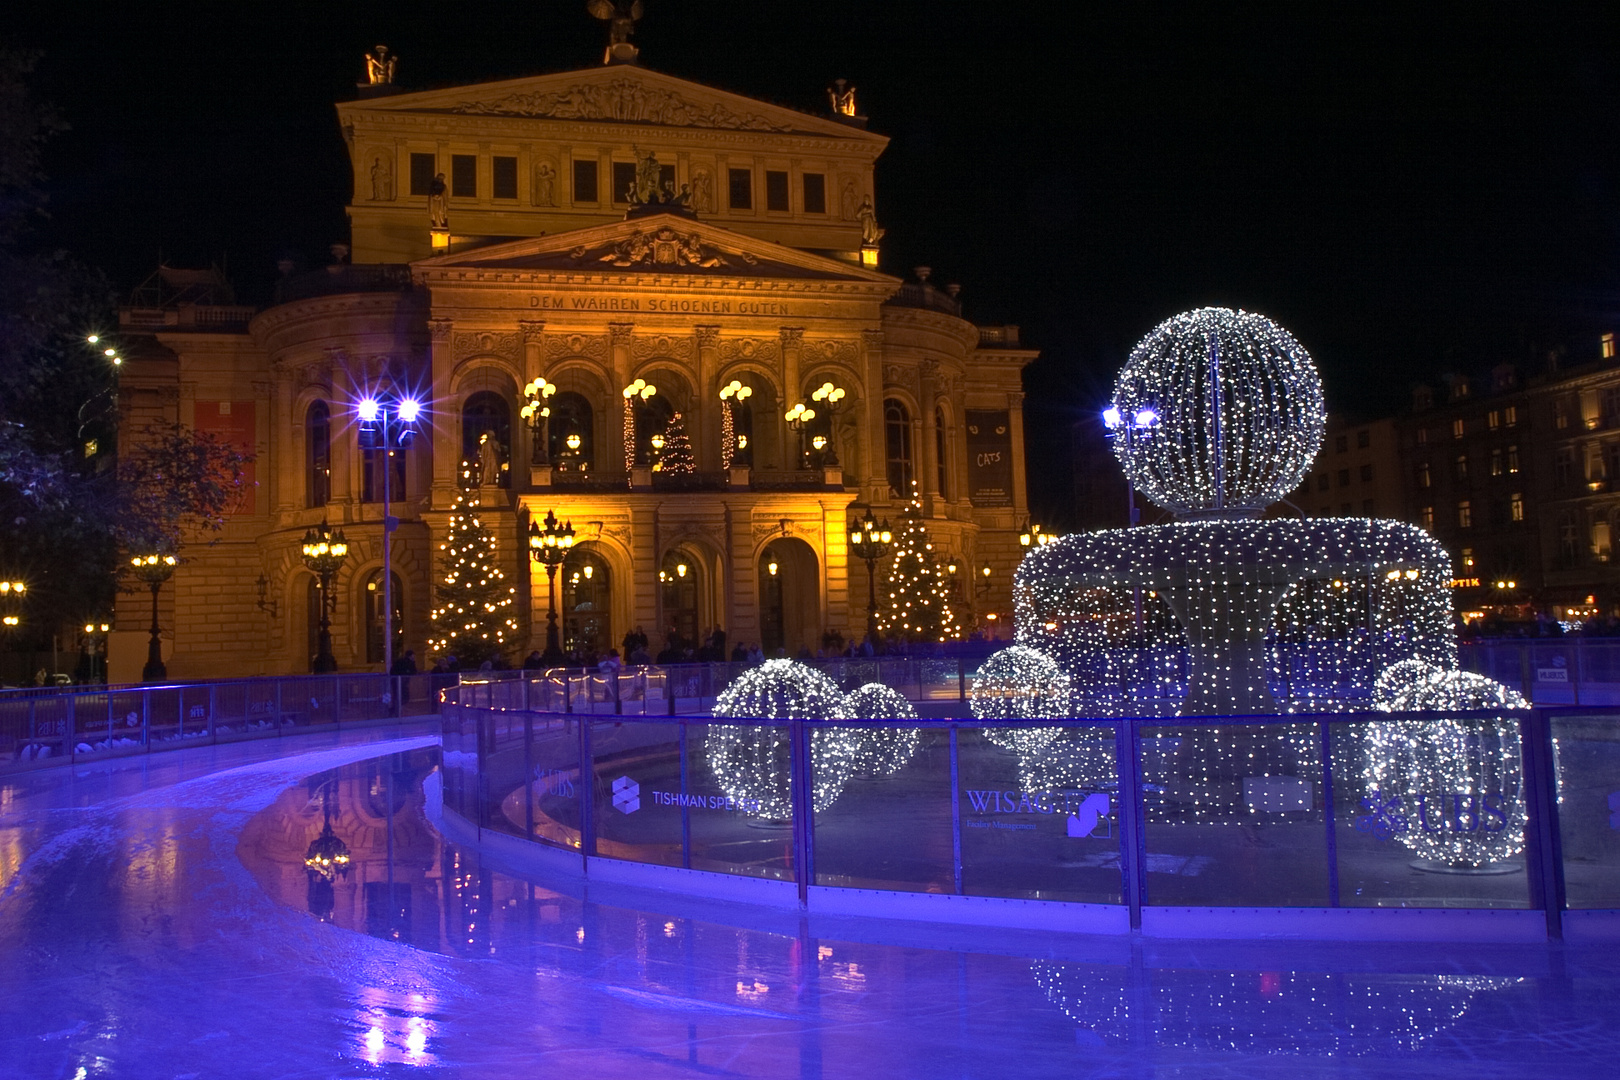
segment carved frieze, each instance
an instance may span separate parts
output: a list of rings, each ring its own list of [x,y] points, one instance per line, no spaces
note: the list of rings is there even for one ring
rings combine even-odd
[[[720,349],[722,359],[726,361],[751,360],[774,362],[780,355],[779,342],[754,338],[723,339]]]
[[[518,359],[521,355],[521,338],[518,333],[463,332],[452,335],[452,358],[457,361],[474,356],[490,355],[508,359]]]
[[[915,391],[918,385],[917,373],[916,369],[896,364],[888,364],[883,367],[883,377],[885,386],[896,386],[905,388]]]
[[[859,351],[856,343],[848,340],[813,340],[805,343],[803,347],[803,356],[806,363],[831,363],[843,365],[855,369],[858,365]]]
[[[678,127],[784,132],[793,130],[791,126],[755,113],[743,112],[719,102],[695,102],[672,90],[649,87],[631,76],[603,82],[583,83],[555,91],[523,91],[490,101],[468,101],[452,106],[450,111],[463,114],[547,117],[558,119],[601,120]]]
[[[449,342],[452,330],[452,320],[444,318],[431,318],[427,320],[431,340],[436,345],[443,345]]]
[[[784,349],[802,348],[804,332],[803,328],[793,327],[783,327],[780,331],[780,339]]]
[[[645,337],[636,339],[633,343],[632,352],[636,360],[643,361],[657,357],[667,357],[683,360],[690,360],[693,354],[694,343],[691,337],[660,335],[655,337]]]
[[[729,256],[749,266],[757,265],[758,259],[746,252],[722,252],[711,244],[704,243],[696,234],[684,233],[668,225],[648,230],[637,230],[628,237],[597,247],[582,245],[570,250],[569,259],[578,264],[603,263],[618,267],[650,266],[668,270],[685,269],[711,269],[731,266]]]
[[[520,332],[525,344],[531,344],[541,342],[545,326],[545,320],[519,320]]]
[[[702,348],[717,348],[720,340],[720,327],[705,325],[695,327],[694,331],[698,346]]]
[[[604,360],[607,354],[607,340],[602,336],[574,334],[568,335],[554,335],[546,335],[544,340],[545,352],[548,359],[556,359],[573,356],[582,356],[597,360]]]

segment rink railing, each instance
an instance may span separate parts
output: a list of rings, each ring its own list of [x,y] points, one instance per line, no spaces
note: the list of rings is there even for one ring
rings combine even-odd
[[[0,772],[93,758],[121,756],[191,746],[384,724],[404,718],[428,718],[438,713],[437,695],[450,680],[432,676],[395,677],[362,673],[190,683],[95,687],[41,688],[0,694]]]
[[[534,711],[487,687],[466,688],[443,708],[443,808],[482,841],[505,834],[567,873],[661,889],[748,898],[740,883],[815,909],[1119,932],[1222,936],[1233,932],[1328,937],[1431,936],[1518,940],[1620,934],[1620,709],[1551,709],[1457,714],[1383,713],[1052,721],[754,721]],[[916,738],[891,777],[871,767],[873,746]],[[1019,729],[1028,753],[1002,748]],[[867,772],[837,762],[862,753]]]

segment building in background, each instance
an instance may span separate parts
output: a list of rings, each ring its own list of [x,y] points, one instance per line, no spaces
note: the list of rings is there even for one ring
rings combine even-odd
[[[713,628],[791,655],[818,647],[826,630],[857,638],[866,622],[866,567],[847,552],[847,519],[866,505],[893,522],[915,486],[940,559],[975,574],[958,595],[965,619],[1007,612],[1026,508],[1021,369],[1034,358],[1013,327],[979,327],[964,318],[955,286],[937,287],[924,267],[908,282],[879,271],[873,164],[887,144],[841,96],[826,116],[801,113],[648,70],[613,53],[604,67],[413,93],[381,81],[337,109],[353,167],[350,244],[334,246],[331,266],[302,273],[287,263],[272,306],[258,311],[176,289],[137,297],[120,315],[130,354],[120,385],[126,432],[158,419],[212,431],[256,453],[253,487],[213,545],[192,544],[160,603],[169,675],[176,678],[306,671],[315,650],[319,585],[299,557],[304,532],[323,521],[344,529],[351,549],[332,586],[334,651],[342,670],[376,669],[383,661],[383,482],[391,484],[394,649],[425,655],[440,545],[458,486],[470,479],[496,532],[507,578],[521,583],[527,635],[517,652],[544,646],[548,593],[544,572],[530,572],[524,532],[550,512],[573,523],[578,541],[557,579],[564,646],[606,651],[639,625],[657,648],[670,630],[693,642]],[[355,408],[363,397],[416,395],[427,405],[424,436],[396,456],[361,448]],[[110,665],[114,681],[137,677],[150,616],[145,593],[120,597]],[[695,455],[691,472],[662,471],[659,447],[679,416]],[[524,420],[525,389],[538,378],[555,388],[545,424]],[[808,425],[786,419],[797,403],[817,409]],[[830,408],[815,392],[828,384],[843,392]]]
[[[1398,442],[1394,419],[1384,419],[1352,424],[1341,417],[1329,415],[1322,445],[1303,482],[1286,500],[1306,517],[1403,517]]]

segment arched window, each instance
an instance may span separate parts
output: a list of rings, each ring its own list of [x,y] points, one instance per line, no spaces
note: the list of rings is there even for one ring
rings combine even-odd
[[[699,578],[699,565],[697,559],[687,551],[677,548],[667,553],[662,562],[659,576],[662,589],[661,601],[669,648],[680,650],[698,647],[700,643]]]
[[[754,459],[754,444],[753,401],[749,398],[741,402],[731,401],[734,443],[732,465],[740,467],[751,467]]]
[[[913,475],[911,419],[905,405],[896,399],[886,399],[884,404],[887,469],[887,478],[892,493],[898,498],[910,498]]]
[[[328,502],[331,494],[331,427],[329,406],[323,401],[314,401],[307,409],[305,421],[306,476],[306,508],[324,507]]]
[[[658,456],[650,441],[656,435],[665,435],[676,410],[675,402],[667,395],[660,393],[634,406],[637,464],[652,464]]]
[[[594,415],[590,400],[576,392],[563,392],[554,396],[550,402],[551,414],[548,427],[550,460],[558,467],[570,471],[589,471],[596,462],[594,435]]]
[[[936,406],[935,415],[935,447],[937,471],[938,490],[942,498],[947,500],[950,498],[948,481],[949,473],[948,462],[946,418],[942,408]]]
[[[571,652],[576,650],[582,655],[605,653],[613,644],[611,621],[611,574],[606,560],[587,543],[571,550],[562,567],[561,574],[563,647]]]
[[[382,469],[384,451],[379,448],[362,448],[362,503],[378,503],[384,499],[384,475]],[[387,493],[391,501],[399,501],[407,497],[406,480],[406,450],[395,450],[386,454],[392,465],[392,472]]]
[[[509,486],[510,479],[511,423],[511,410],[509,402],[500,394],[490,391],[478,391],[466,399],[462,409],[462,459],[470,464],[476,472],[480,461],[480,442],[486,433],[495,445],[496,458],[500,465],[498,480],[500,486]]]
[[[366,632],[366,663],[379,664],[386,662],[383,647],[384,633],[384,596],[382,570],[378,569],[368,575],[364,587],[364,605]],[[394,659],[401,655],[404,646],[403,593],[402,585],[398,575],[391,575],[393,616],[392,625]]]

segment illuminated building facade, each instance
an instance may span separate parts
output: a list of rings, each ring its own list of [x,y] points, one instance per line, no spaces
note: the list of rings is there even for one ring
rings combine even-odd
[[[313,651],[319,588],[298,554],[304,531],[324,520],[346,531],[350,554],[333,582],[333,647],[341,670],[374,669],[382,663],[383,480],[391,467],[395,645],[425,661],[438,548],[466,464],[512,580],[527,594],[519,656],[546,643],[547,576],[527,564],[525,530],[551,512],[574,525],[577,541],[557,578],[564,646],[604,651],[640,625],[657,652],[670,628],[694,642],[714,627],[771,651],[816,650],[828,629],[858,639],[866,619],[866,566],[845,551],[852,504],[894,520],[915,483],[941,563],[960,565],[962,615],[1009,614],[1018,525],[1026,518],[1021,369],[1037,354],[1021,347],[1015,327],[978,327],[963,318],[955,286],[937,287],[923,268],[908,282],[879,271],[873,166],[888,140],[867,130],[846,90],[827,115],[803,114],[621,62],[596,68],[418,93],[378,84],[337,108],[353,166],[352,239],[325,269],[284,274],[271,307],[257,311],[184,294],[132,305],[121,316],[133,343],[121,385],[127,432],[161,417],[218,433],[256,451],[255,484],[214,545],[190,542],[160,610],[170,677],[307,671]],[[427,404],[422,437],[390,459],[359,445],[355,406],[365,396],[415,395]],[[120,597],[111,676],[132,678],[144,653],[145,596]],[[691,469],[664,468],[676,415],[691,447]],[[539,379],[545,417],[525,418],[526,392]],[[785,419],[798,403],[816,411],[807,423]]]

